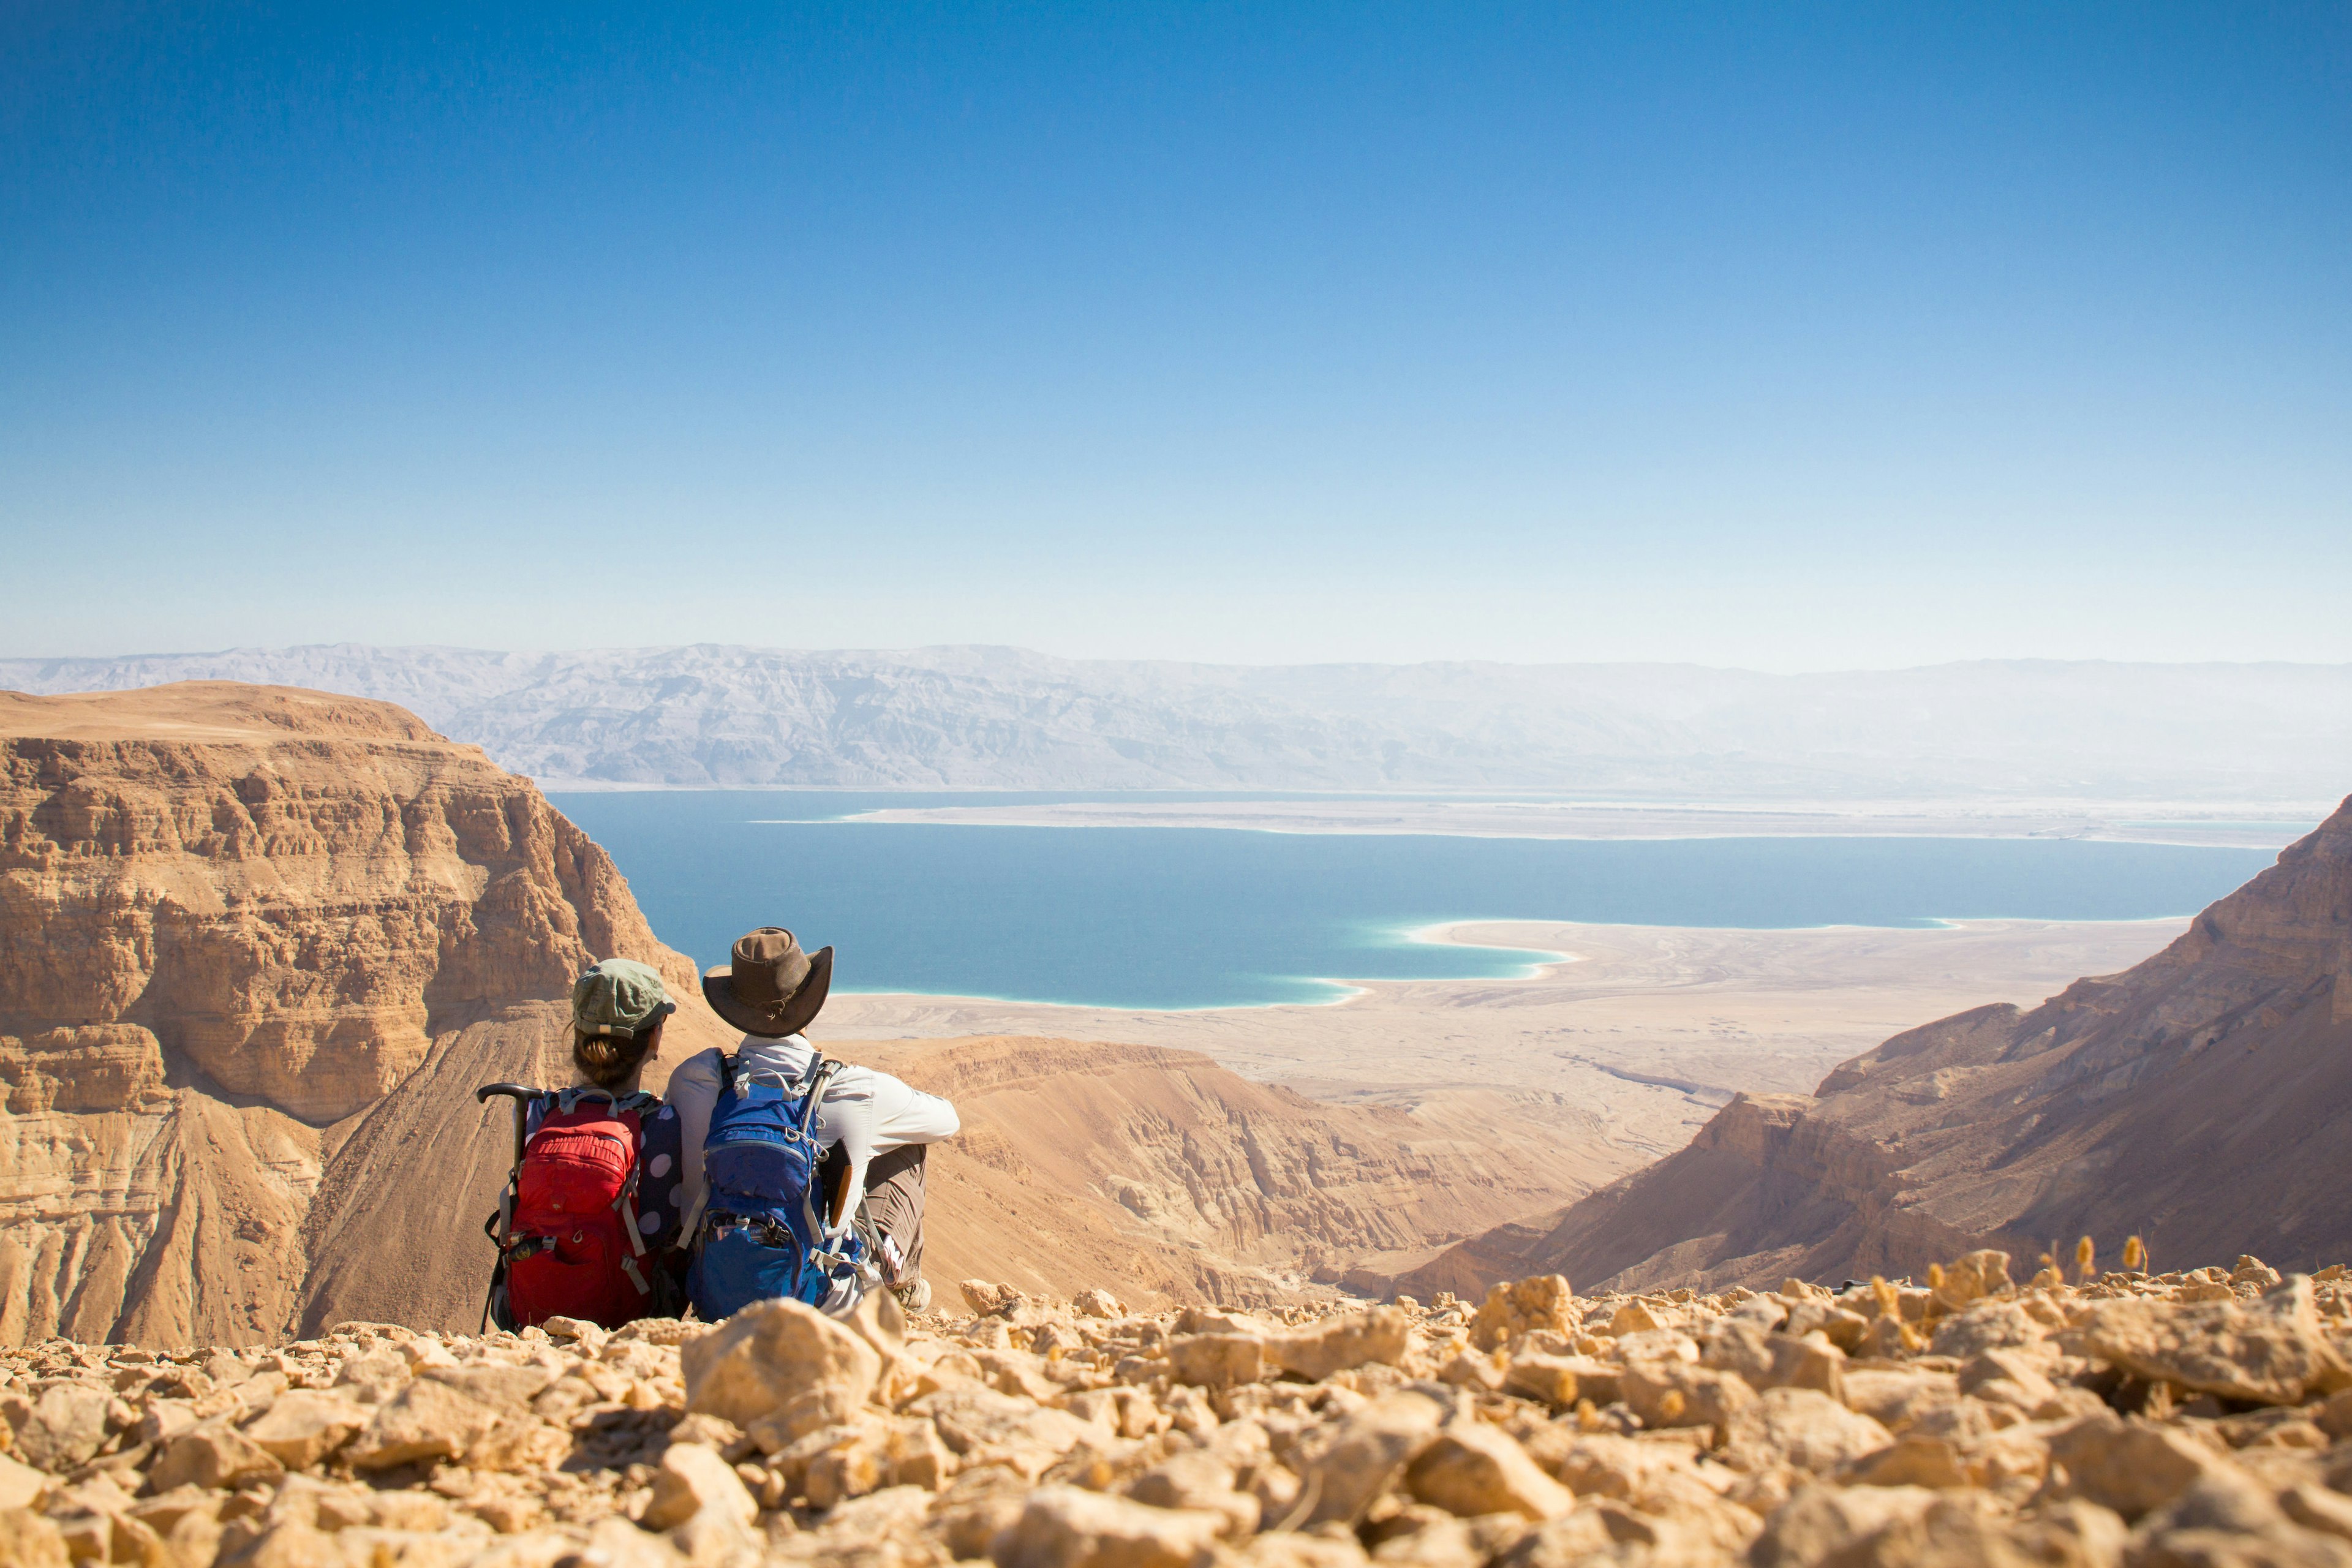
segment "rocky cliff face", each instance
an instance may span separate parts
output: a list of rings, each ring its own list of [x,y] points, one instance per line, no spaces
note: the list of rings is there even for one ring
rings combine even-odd
[[[2038,1008],[1983,1007],[1907,1032],[1833,1070],[1812,1096],[1744,1096],[1720,1113],[1685,1151],[1568,1208],[1548,1224],[1489,1232],[1407,1279],[1406,1288],[1454,1288],[1543,1268],[1597,1283],[1708,1284],[1916,1272],[1930,1259],[1988,1243],[2032,1257],[2087,1234],[2112,1247],[2140,1234],[2158,1258],[2256,1252],[2298,1268],[2352,1246],[2352,1211],[2342,1203],[2342,1154],[2352,1146],[2352,801],[2244,888],[2210,907],[2165,952],[2120,975],[2081,980]]]
[[[478,1226],[504,1163],[497,1130],[469,1099],[473,1083],[517,1073],[553,1077],[569,981],[594,955],[645,957],[690,993],[693,964],[656,942],[608,858],[522,781],[388,705],[288,689],[194,683],[136,693],[39,699],[0,693],[0,1337],[16,1343],[60,1331],[89,1339],[237,1342],[288,1331],[320,1302],[363,1289],[427,1318],[448,1317],[479,1286],[480,1247],[457,1242]]]
[[[478,1231],[510,1158],[504,1110],[478,1107],[471,1090],[488,1080],[566,1081],[565,999],[572,976],[595,956],[637,956],[661,968],[682,1003],[649,1084],[692,1051],[736,1038],[700,1005],[692,963],[657,942],[609,858],[522,781],[388,705],[291,689],[197,683],[132,693],[38,699],[0,692],[0,1343],[72,1338],[154,1344],[250,1343],[353,1318],[458,1330],[475,1323],[490,1255]],[[1483,1148],[1454,1128],[1393,1110],[1339,1110],[1244,1080],[1188,1053],[1065,1042],[982,1040],[847,1050],[957,1100],[968,1130],[933,1165],[929,1273],[990,1275],[1052,1292],[1099,1280],[1145,1298],[1268,1302],[1373,1259],[1418,1255],[1575,1194],[1517,1147]]]

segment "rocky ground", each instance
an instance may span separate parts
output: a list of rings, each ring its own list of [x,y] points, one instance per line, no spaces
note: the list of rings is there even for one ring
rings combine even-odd
[[[576,1322],[476,1339],[360,1322],[275,1349],[153,1351],[58,1342],[0,1355],[0,1564],[300,1565],[727,1565],[783,1560],[889,1566],[990,1558],[999,1568],[1333,1568],[1370,1561],[1421,1568],[1942,1563],[2352,1564],[2352,1288],[2340,1267],[2286,1279],[2261,1264],[2068,1284],[2052,1268],[2015,1286],[2000,1253],[1979,1252],[1912,1284],[1579,1298],[1556,1276],[1519,1280],[1475,1305],[1447,1299],[1284,1319],[1206,1311],[1133,1316],[1099,1290],[1059,1305],[970,1280],[971,1317],[902,1319],[886,1299],[844,1324],[783,1302],[760,1304],[719,1326],[649,1320],[610,1333]]]

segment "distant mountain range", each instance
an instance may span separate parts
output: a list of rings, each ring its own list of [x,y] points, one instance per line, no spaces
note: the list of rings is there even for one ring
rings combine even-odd
[[[1687,799],[1995,798],[2303,802],[2339,796],[2352,779],[2352,666],[1983,661],[1893,670],[1785,676],[1677,665],[1344,664],[1268,667],[1066,659],[1004,647],[945,647],[900,651],[807,651],[713,646],[539,654],[345,644],[108,658],[0,660],[0,686],[37,693],[115,689],[205,678],[307,687],[394,701],[547,786],[1364,790],[1519,790]]]

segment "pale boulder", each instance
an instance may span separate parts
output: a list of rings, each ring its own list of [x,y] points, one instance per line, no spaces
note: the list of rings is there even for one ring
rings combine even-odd
[[[285,1473],[282,1462],[221,1417],[203,1422],[173,1439],[150,1472],[150,1482],[158,1492],[188,1484],[209,1489],[228,1489],[271,1481]]]
[[[68,1568],[73,1561],[65,1535],[57,1523],[28,1508],[0,1509],[0,1568]]]
[[[327,1391],[296,1389],[280,1395],[266,1413],[244,1427],[246,1436],[289,1469],[303,1469],[331,1454],[368,1424],[372,1414],[355,1402]]]
[[[1391,1481],[1434,1439],[1453,1410],[1426,1394],[1407,1390],[1380,1397],[1302,1445],[1292,1458],[1293,1465],[1318,1499],[1307,1523],[1337,1522],[1354,1525]]]
[[[1805,1486],[1772,1513],[1748,1553],[1753,1568],[1811,1568],[1829,1563],[1876,1564],[1880,1560],[1868,1547],[1891,1530],[1923,1518],[1939,1497],[1936,1491],[1912,1487],[1864,1487],[1844,1489],[1816,1483]]]
[[[1729,1426],[1737,1415],[1755,1405],[1758,1396],[1744,1380],[1734,1374],[1678,1361],[1629,1361],[1620,1377],[1621,1395],[1648,1427],[1709,1426],[1721,1432]]]
[[[1544,1329],[1564,1333],[1573,1331],[1574,1297],[1569,1282],[1564,1277],[1554,1273],[1492,1286],[1470,1325],[1471,1343],[1481,1350],[1502,1347],[1522,1334]]]
[[[34,1507],[53,1483],[51,1478],[29,1466],[5,1455],[0,1455],[0,1511]]]
[[[350,1445],[346,1454],[355,1468],[379,1469],[427,1458],[455,1458],[492,1430],[499,1418],[495,1411],[445,1384],[420,1378],[378,1406],[368,1426]]]
[[[13,1397],[1,1405],[13,1430],[15,1450],[24,1460],[43,1470],[61,1474],[90,1460],[108,1436],[108,1415],[114,1400],[106,1390],[78,1381],[56,1382],[28,1396]]]
[[[991,1545],[991,1555],[998,1568],[1185,1568],[1217,1539],[1225,1522],[1217,1513],[1153,1508],[1124,1499],[1064,1486],[1049,1486],[1034,1492],[1013,1524]]]
[[[1414,1497],[1463,1519],[1509,1512],[1538,1523],[1563,1515],[1575,1505],[1572,1493],[1541,1470],[1515,1439],[1499,1429],[1474,1418],[1454,1422],[1413,1458],[1406,1470],[1406,1483]]]
[[[1168,1355],[1171,1378],[1177,1383],[1214,1389],[1257,1382],[1265,1374],[1265,1343],[1255,1336],[1237,1333],[1202,1333],[1178,1337],[1169,1343]]]
[[[748,1525],[760,1510],[730,1464],[715,1449],[700,1443],[673,1443],[665,1450],[653,1477],[651,1494],[640,1521],[647,1529],[670,1530],[710,1510],[718,1516]]]
[[[2352,1373],[2321,1330],[2310,1279],[2297,1274],[2253,1302],[2222,1301],[2179,1306],[2141,1298],[2104,1303],[2093,1316],[2085,1335],[2090,1353],[2151,1381],[2163,1381],[2221,1397],[2270,1405],[2293,1405],[2352,1384]]]
[[[865,1404],[878,1382],[883,1365],[880,1352],[854,1331],[800,1302],[778,1300],[757,1302],[734,1315],[717,1330],[685,1345],[682,1355],[687,1409],[729,1419],[769,1446],[780,1447],[803,1435],[844,1419]]]
[[[1814,1474],[1825,1474],[1891,1446],[1893,1437],[1879,1422],[1853,1411],[1817,1390],[1782,1387],[1769,1389],[1731,1419],[1727,1446],[1734,1457],[1756,1457],[1750,1463],[1762,1463],[1764,1455]]]
[[[1213,1452],[1195,1449],[1171,1456],[1136,1478],[1126,1489],[1129,1498],[1159,1509],[1189,1510],[1217,1514],[1226,1521],[1222,1534],[1245,1539],[1259,1528],[1263,1510],[1258,1497],[1234,1489],[1234,1468]]]
[[[559,1375],[553,1368],[533,1364],[507,1364],[478,1363],[464,1365],[433,1366],[423,1369],[418,1374],[453,1388],[494,1409],[520,1413]]]
[[[2167,1504],[2214,1471],[2230,1468],[2229,1463],[2178,1430],[2136,1417],[2126,1419],[2103,1412],[2076,1420],[2051,1434],[2048,1446],[2055,1483],[2063,1474],[2062,1493],[2100,1504],[2131,1521]]]
[[[1386,1306],[1328,1320],[1298,1333],[1273,1337],[1266,1342],[1265,1355],[1284,1370],[1311,1380],[1321,1380],[1342,1371],[1371,1363],[1396,1364],[1404,1358],[1413,1321],[1399,1308]]]

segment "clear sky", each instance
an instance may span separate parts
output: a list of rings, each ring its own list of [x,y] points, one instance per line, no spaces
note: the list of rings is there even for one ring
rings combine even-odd
[[[1792,670],[2002,656],[2352,660],[2352,5],[130,5],[23,0],[0,7],[0,526],[12,587],[0,652],[103,654],[348,639],[536,648],[715,640],[816,647],[1003,641],[1067,654],[1234,659],[1664,658]]]

